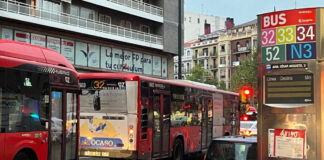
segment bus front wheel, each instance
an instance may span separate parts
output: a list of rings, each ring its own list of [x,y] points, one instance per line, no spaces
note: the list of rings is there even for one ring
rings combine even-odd
[[[178,138],[177,138],[174,143],[173,147],[173,151],[172,158],[174,160],[183,160],[184,154],[184,150],[182,141]]]
[[[28,154],[24,152],[20,152],[15,156],[14,160],[31,160]]]

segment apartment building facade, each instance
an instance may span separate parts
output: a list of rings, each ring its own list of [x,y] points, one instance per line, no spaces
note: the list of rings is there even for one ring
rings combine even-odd
[[[0,0],[0,34],[1,39],[9,39],[41,46],[55,50],[65,56],[74,66],[80,72],[117,72],[132,73],[159,78],[168,79],[173,78],[173,56],[178,54],[178,25],[179,1],[167,0],[61,0]],[[183,14],[183,6],[181,8]]]
[[[216,16],[208,15],[201,14],[188,12],[184,12],[184,42],[187,42],[192,40],[197,39],[198,36],[201,35],[205,34],[205,25],[206,23],[209,24],[209,31],[212,32],[226,28],[225,27],[225,18],[220,17]]]
[[[181,79],[185,79],[186,79],[187,76],[191,74],[189,72],[193,65],[192,62],[193,55],[192,54],[192,47],[191,49],[192,44],[199,41],[199,40],[195,39],[197,40],[192,40],[184,43],[184,52],[182,53],[181,60],[182,58],[181,71],[182,74]],[[178,73],[178,56],[175,56],[174,59],[174,79],[179,79],[178,76],[179,76]]]
[[[247,59],[251,59],[252,54],[255,50],[256,52],[257,42],[257,20],[253,20],[234,27],[228,32],[231,36],[231,51],[232,55],[231,59],[232,63],[232,72],[234,72],[236,66],[239,66],[241,62],[245,61]]]
[[[257,35],[256,20],[251,21],[234,27],[233,19],[228,18],[226,22],[229,27],[225,30],[220,30],[213,32],[209,34],[200,35],[199,38],[200,41],[192,44],[191,46],[193,57],[193,67],[197,64],[202,64],[203,68],[208,70],[212,74],[212,78],[218,80],[218,82],[224,81],[226,85],[226,88],[230,88],[231,75],[235,72],[235,67],[239,66],[243,60],[250,59],[253,51],[257,45]]]

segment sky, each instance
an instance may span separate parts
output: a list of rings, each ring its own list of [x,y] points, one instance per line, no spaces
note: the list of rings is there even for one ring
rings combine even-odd
[[[184,0],[184,8],[185,12],[191,12],[200,14],[217,16],[225,18],[228,17],[234,18],[235,25],[237,25],[256,19],[258,14],[261,14],[274,11],[275,7],[276,11],[292,9],[299,8],[320,7],[324,7],[324,0]]]

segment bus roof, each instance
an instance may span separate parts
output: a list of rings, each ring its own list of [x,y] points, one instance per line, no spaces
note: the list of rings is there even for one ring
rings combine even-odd
[[[82,79],[103,79],[107,78],[112,79],[122,79],[127,81],[138,80],[143,80],[161,83],[165,83],[175,85],[186,87],[196,88],[198,89],[202,89],[210,91],[217,92],[234,95],[239,96],[239,93],[229,91],[221,90],[214,88],[200,85],[196,85],[185,82],[186,83],[176,80],[166,80],[155,78],[139,75],[127,73],[110,73],[104,72],[106,73],[83,73],[79,74],[79,78]]]
[[[10,40],[0,40],[0,56],[12,57],[15,58],[32,61],[43,63],[51,64],[53,65],[65,67],[75,70],[71,63],[62,55],[53,50],[38,46],[24,43]]]

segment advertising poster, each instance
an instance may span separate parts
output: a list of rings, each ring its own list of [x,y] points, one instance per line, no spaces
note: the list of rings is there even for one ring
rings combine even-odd
[[[74,49],[75,51],[74,47],[75,47],[74,41],[70,40],[62,39],[61,44],[62,44],[61,47],[62,47],[61,54],[67,58],[70,62],[72,64],[74,64],[75,60],[74,55]]]
[[[87,55],[88,57],[88,66],[91,67],[99,68],[99,54],[100,48],[99,50],[99,45],[88,44],[88,46],[89,50]]]
[[[84,149],[88,149],[86,148],[93,149],[104,149],[102,148],[109,149],[122,149],[122,146],[119,144],[124,144],[123,140],[119,137],[115,128],[116,126],[108,121],[104,119],[98,117],[98,118],[94,117],[94,118],[85,119],[81,119],[80,128],[80,147]]]
[[[153,75],[160,76],[161,76],[161,57],[157,56],[153,56]]]
[[[1,39],[13,40],[13,30],[12,29],[2,28],[2,35]]]
[[[121,72],[123,65],[123,51],[120,49],[112,48],[112,70],[120,70]]]
[[[133,68],[132,66],[133,70],[133,73],[138,73],[143,74],[143,63],[141,62],[142,58],[142,54],[140,53],[133,52],[132,56],[133,64]]]
[[[80,42],[76,42],[76,49],[75,64],[78,65],[83,66],[87,66],[88,57],[89,47],[87,44],[87,43]]]
[[[144,74],[151,75],[152,75],[152,57],[151,55],[147,55],[145,53],[141,61],[143,63],[144,67]]]
[[[132,57],[132,53],[133,52],[129,51],[124,50],[123,60],[124,58],[123,67],[123,71],[128,72],[133,72],[133,66]]]
[[[272,133],[268,135],[274,137],[269,137],[269,147],[273,147],[273,149],[269,149],[269,151],[274,152],[269,154],[269,156],[276,157],[289,158],[298,159],[302,159],[306,158],[306,135],[305,130],[287,129],[274,129],[273,131],[269,130],[269,134],[270,132]]]
[[[61,47],[60,38],[57,38],[48,36],[47,39],[47,48],[54,50],[59,53],[61,53]]]
[[[101,50],[101,65],[100,67],[104,69],[112,69],[112,51],[110,47],[103,47],[102,45]]]
[[[167,66],[168,68],[167,62],[167,58],[166,57],[162,57],[162,77],[167,77],[167,71],[168,73]]]
[[[44,35],[42,35],[31,33],[31,44],[40,46],[45,47],[46,43],[46,36]]]
[[[28,32],[16,31],[15,30],[14,40],[17,41],[26,43],[30,43],[30,34]]]

